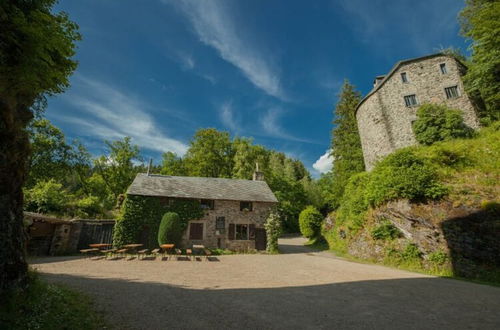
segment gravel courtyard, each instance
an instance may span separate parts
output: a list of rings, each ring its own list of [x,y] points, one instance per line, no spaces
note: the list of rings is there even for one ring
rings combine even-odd
[[[301,238],[285,238],[280,240],[282,255],[238,255],[218,256],[214,261],[106,260],[92,260],[75,257],[55,257],[35,259],[30,262],[47,280],[68,285],[83,291],[95,297],[97,306],[106,313],[110,323],[121,329],[228,329],[232,328],[269,329],[315,329],[319,328],[332,329],[360,328],[365,329],[430,329],[500,329],[500,288],[454,280],[442,279],[378,266],[354,263],[337,258],[327,252],[315,252],[303,247]]]

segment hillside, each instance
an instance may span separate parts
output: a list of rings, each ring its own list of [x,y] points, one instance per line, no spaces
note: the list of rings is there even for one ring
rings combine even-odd
[[[330,214],[322,229],[330,248],[338,253],[365,260],[438,275],[464,277],[500,283],[500,200],[500,126],[498,122],[482,130],[473,139],[459,139],[427,146],[410,147],[395,152],[376,165],[373,171],[360,173],[350,179],[338,210]]]

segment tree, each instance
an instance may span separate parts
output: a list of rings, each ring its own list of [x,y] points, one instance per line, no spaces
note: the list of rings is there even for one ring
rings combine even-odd
[[[178,245],[182,237],[183,229],[182,225],[181,220],[178,214],[173,212],[168,212],[163,215],[159,228],[158,235],[158,243],[159,245],[171,243]]]
[[[361,94],[346,80],[342,88],[334,113],[334,127],[332,131],[331,154],[334,160],[332,172],[333,172],[332,183],[330,197],[331,197],[330,204],[334,209],[338,208],[341,199],[346,185],[349,178],[354,174],[364,171],[364,161],[361,147],[361,143],[355,114],[355,110],[361,99]]]
[[[69,20],[68,15],[62,11],[54,15],[51,11],[56,0],[42,0],[34,1],[12,0],[0,2],[0,176],[0,295],[8,288],[24,287],[27,282],[27,266],[25,258],[25,235],[23,225],[23,195],[22,190],[27,174],[27,166],[30,153],[28,134],[26,128],[35,111],[42,111],[46,96],[61,93],[69,86],[69,77],[78,65],[72,58],[75,53],[75,41],[79,40],[78,26]]]
[[[189,175],[193,176],[230,178],[232,176],[233,160],[233,151],[229,133],[227,132],[220,132],[213,128],[201,129],[196,132],[194,137],[191,141],[190,146],[184,159]]]
[[[310,239],[318,237],[320,233],[321,225],[323,218],[322,214],[313,206],[309,206],[301,212],[299,217],[300,231],[303,236]]]
[[[175,153],[169,151],[162,154],[162,164],[160,172],[162,175],[181,176],[185,176],[187,173],[183,159],[177,156]]]
[[[234,153],[232,174],[233,178],[244,179],[251,179],[257,163],[259,164],[259,169],[263,169],[267,166],[269,155],[269,151],[262,146],[258,145],[253,145],[252,140],[247,138],[235,138],[233,141],[233,149]]]
[[[32,152],[29,161],[29,172],[28,179],[26,183],[26,187],[31,187],[40,181],[46,181],[52,178],[56,178],[60,179],[65,177],[70,171],[70,160],[72,156],[71,146],[67,144],[63,132],[58,128],[53,125],[46,119],[39,119],[32,122],[29,127],[29,132]]]
[[[483,118],[482,122],[500,119],[500,2],[495,0],[467,0],[466,5],[460,15],[461,29],[462,35],[468,38],[472,41],[471,46],[472,53],[471,60],[468,66],[468,70],[464,78],[465,87],[470,95],[480,94],[486,105],[486,110],[479,113]]]
[[[131,145],[131,137],[126,137],[122,140],[110,141],[105,141],[108,150],[108,156],[101,156],[95,161],[95,165],[97,172],[103,179],[110,192],[114,195],[115,199],[121,194],[125,193],[128,188],[137,174],[137,170],[134,165],[134,161],[142,161],[139,148],[137,145]]]
[[[460,110],[451,109],[443,105],[429,104],[423,104],[417,111],[417,120],[414,121],[412,125],[415,136],[418,142],[424,145],[430,145],[438,141],[443,141],[458,138],[463,138],[472,137],[473,133],[473,130],[464,124],[462,114]]]

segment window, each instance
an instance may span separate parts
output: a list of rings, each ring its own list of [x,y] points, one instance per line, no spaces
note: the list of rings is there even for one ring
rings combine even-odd
[[[189,239],[192,240],[202,240],[203,238],[203,223],[190,223],[189,234]]]
[[[407,74],[408,73],[405,72],[401,73],[401,78],[403,83],[408,83],[408,79]]]
[[[216,220],[216,230],[221,230],[225,229],[225,217],[217,217]]]
[[[449,87],[445,88],[445,91],[447,99],[450,99],[459,97],[458,88],[457,86],[451,86],[453,87]]]
[[[200,205],[202,209],[214,210],[214,200],[211,200],[203,199],[201,200],[200,201]]]
[[[253,210],[253,206],[252,202],[240,202],[240,211],[251,211]]]
[[[246,224],[236,224],[236,232],[235,239],[238,240],[248,240],[248,225]]]
[[[447,74],[447,70],[446,63],[441,63],[440,66],[440,70],[442,74]]]
[[[415,93],[411,95],[404,96],[404,99],[406,107],[410,107],[415,106],[418,104]]]

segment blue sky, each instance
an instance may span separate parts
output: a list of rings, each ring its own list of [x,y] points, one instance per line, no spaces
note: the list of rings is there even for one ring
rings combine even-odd
[[[319,0],[315,1],[271,0],[219,0],[215,1],[151,0],[144,1],[122,0],[64,0],[55,9],[67,11],[72,19],[79,24],[83,39],[78,45],[77,59],[80,65],[71,79],[71,88],[65,93],[50,99],[46,115],[56,125],[60,127],[70,139],[79,138],[94,155],[103,152],[103,140],[117,139],[128,135],[140,146],[145,158],[153,157],[158,164],[162,151],[173,151],[180,155],[186,151],[191,137],[198,128],[211,127],[228,131],[233,135],[252,137],[255,142],[302,160],[315,176],[326,170],[331,162],[325,155],[330,143],[332,113],[342,81],[347,77],[364,95],[371,89],[373,76],[386,73],[397,60],[426,55],[448,46],[466,49],[465,40],[458,35],[457,16],[464,4],[459,0]]]

